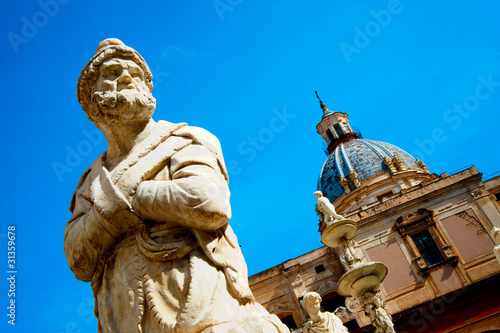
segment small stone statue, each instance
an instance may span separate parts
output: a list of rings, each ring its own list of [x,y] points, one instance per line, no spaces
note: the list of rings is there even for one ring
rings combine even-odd
[[[361,259],[357,254],[355,248],[354,250],[353,242],[352,240],[348,240],[344,238],[343,238],[341,242],[339,244],[338,250],[340,255],[340,259],[341,261],[348,270],[352,269],[362,263]]]
[[[371,292],[367,292],[362,296],[361,301],[363,309],[366,315],[369,316],[371,322],[375,329],[375,333],[395,333],[394,326],[392,322],[391,316],[386,312],[386,308],[384,304],[382,299],[378,293]]]
[[[349,176],[351,180],[354,184],[356,188],[360,187],[361,185],[361,181],[360,183],[359,177],[355,171],[354,170],[350,170],[349,172]]]
[[[71,200],[70,209],[72,216],[65,228],[64,248],[69,265],[78,280],[90,282],[93,290],[99,332],[138,332],[149,333],[172,332],[206,333],[221,332],[247,332],[284,333],[290,330],[255,301],[248,284],[246,264],[239,247],[237,239],[228,222],[231,216],[227,173],[219,141],[208,131],[182,123],[177,124],[164,121],[155,122],[152,117],[157,103],[152,93],[153,84],[151,71],[142,56],[119,40],[112,38],[101,42],[92,58],[83,70],[78,81],[77,93],[80,104],[90,120],[103,132],[108,144],[108,150],[98,157],[84,173]]]
[[[310,321],[306,322],[303,328],[303,333],[348,333],[347,328],[343,324],[341,320],[333,313],[329,312],[321,312],[320,309],[321,301],[321,297],[318,293],[314,292],[308,292],[303,299],[305,308],[309,315],[311,319]]]
[[[493,251],[496,257],[500,264],[500,228],[494,227],[491,232],[491,235],[495,243],[495,245],[493,249]]]
[[[328,225],[328,224],[339,220],[343,220],[345,218],[344,217],[336,213],[335,207],[334,207],[328,199],[329,198],[323,197],[323,196],[321,191],[317,191],[313,193],[315,194],[314,195],[317,199],[317,203],[316,207],[319,212],[323,215],[323,222]]]

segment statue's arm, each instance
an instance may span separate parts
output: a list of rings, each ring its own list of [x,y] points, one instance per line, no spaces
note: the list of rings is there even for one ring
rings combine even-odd
[[[103,188],[98,189],[101,200],[97,200],[93,201],[84,194],[88,192],[88,182],[85,182],[79,186],[75,192],[71,207],[72,215],[65,228],[64,248],[68,263],[76,278],[83,281],[89,281],[91,280],[100,260],[106,260],[102,258],[113,246],[127,227],[119,224],[126,220],[126,218],[123,213],[129,210],[126,202],[115,196],[116,193],[106,188],[106,181],[101,182]]]
[[[229,201],[230,194],[226,180],[222,173],[216,157],[209,149],[200,144],[193,143],[173,155],[170,161],[170,171],[172,175],[172,180],[160,181],[151,180],[142,182],[138,187],[132,202],[133,211],[143,218],[163,222],[171,222],[190,227],[206,230],[216,229],[226,224],[231,216],[231,211]]]

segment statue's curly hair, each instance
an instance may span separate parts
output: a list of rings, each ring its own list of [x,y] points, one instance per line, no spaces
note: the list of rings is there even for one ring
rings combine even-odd
[[[305,294],[303,298],[304,305],[309,304],[313,301],[317,299],[319,299],[321,302],[321,296],[316,292],[309,292]]]

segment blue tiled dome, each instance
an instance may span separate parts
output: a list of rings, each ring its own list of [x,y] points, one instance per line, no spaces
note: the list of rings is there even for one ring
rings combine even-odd
[[[377,141],[361,139],[355,139],[339,144],[329,156],[325,162],[321,171],[318,182],[318,189],[332,202],[340,196],[344,191],[343,187],[340,184],[340,177],[344,177],[349,180],[349,170],[354,170],[357,174],[361,182],[375,175],[390,171],[384,163],[384,157],[392,158],[395,155],[399,156],[406,168],[420,168],[415,159],[411,155],[399,148],[391,144]]]

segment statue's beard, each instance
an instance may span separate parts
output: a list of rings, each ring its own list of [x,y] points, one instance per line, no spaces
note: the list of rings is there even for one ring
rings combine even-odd
[[[128,123],[134,121],[140,121],[148,119],[152,116],[156,106],[156,101],[150,92],[145,93],[141,93],[136,90],[127,89],[116,93],[110,92],[105,92],[97,91],[92,94],[91,98],[93,103],[88,115],[89,119],[93,121],[97,124],[103,122],[109,125],[121,123]]]

